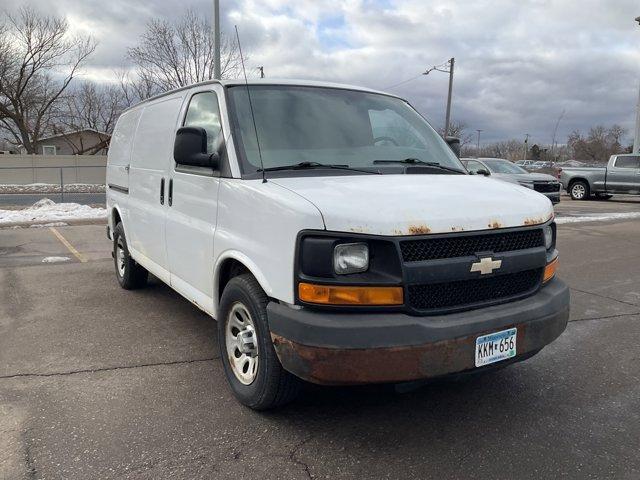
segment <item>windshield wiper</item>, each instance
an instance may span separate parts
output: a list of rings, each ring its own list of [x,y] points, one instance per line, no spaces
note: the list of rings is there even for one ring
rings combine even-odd
[[[378,171],[373,171],[354,168],[350,167],[347,165],[329,164],[325,164],[317,162],[310,162],[306,161],[295,164],[264,168],[265,173],[266,172],[274,171],[291,170],[312,169],[317,168],[323,168],[345,170],[353,171],[371,174],[382,174]],[[257,172],[262,172],[264,169],[258,169]]]
[[[402,164],[423,166],[432,167],[461,174],[465,174],[465,172],[461,170],[450,167],[444,166],[437,162],[431,162],[425,161],[415,158],[407,158],[400,160],[376,160],[373,162],[374,164],[395,163]]]

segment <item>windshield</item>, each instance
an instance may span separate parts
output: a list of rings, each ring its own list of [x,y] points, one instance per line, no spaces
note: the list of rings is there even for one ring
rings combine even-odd
[[[333,88],[273,85],[249,85],[260,148],[265,169],[307,162],[347,166],[353,168],[370,168],[384,172],[384,166],[374,161],[400,161],[408,159],[435,163],[464,172],[464,169],[455,155],[444,141],[417,112],[403,100],[385,95]],[[228,87],[231,115],[243,173],[256,173],[261,166],[246,86]]]
[[[513,163],[507,160],[493,159],[482,159],[483,163],[490,169],[491,173],[516,174],[528,174],[528,171]]]

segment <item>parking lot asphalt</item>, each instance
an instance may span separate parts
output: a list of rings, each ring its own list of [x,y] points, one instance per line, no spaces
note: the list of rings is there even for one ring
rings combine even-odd
[[[62,478],[284,478],[622,478],[640,478],[640,220],[636,220],[563,224],[559,226],[560,275],[572,289],[572,319],[564,335],[532,359],[493,373],[461,379],[440,380],[401,394],[386,386],[351,388],[309,388],[297,402],[275,412],[257,413],[238,405],[227,387],[218,353],[214,321],[158,281],[135,293],[121,290],[115,281],[104,225],[0,230],[0,479]],[[589,215],[593,209],[604,212],[640,210],[640,203],[598,202],[563,202],[557,210],[560,215]],[[43,264],[47,257],[69,258]]]

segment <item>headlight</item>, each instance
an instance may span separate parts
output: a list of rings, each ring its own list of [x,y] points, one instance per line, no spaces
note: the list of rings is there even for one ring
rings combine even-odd
[[[545,246],[548,251],[553,245],[553,230],[551,226],[552,225],[547,225],[543,227]]]
[[[521,181],[518,182],[521,186],[532,189],[534,188],[534,186],[532,182]]]
[[[333,260],[334,266],[334,271],[338,274],[348,274],[362,272],[366,271],[369,267],[369,251],[367,243],[346,243],[337,245],[334,250],[334,256]]]

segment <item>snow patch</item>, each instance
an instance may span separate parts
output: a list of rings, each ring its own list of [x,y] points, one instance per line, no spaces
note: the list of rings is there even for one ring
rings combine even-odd
[[[556,217],[556,223],[559,224],[573,223],[594,222],[621,220],[640,218],[640,212],[623,212],[621,213],[615,213],[595,214],[582,216],[570,217]]]
[[[70,257],[49,256],[51,257],[47,257],[43,258],[42,263],[56,263],[70,261]]]
[[[58,223],[62,223],[66,221],[82,219],[89,220],[101,220],[107,218],[107,210],[104,208],[96,208],[75,203],[58,203],[46,198],[38,201],[30,207],[19,210],[0,210],[0,226],[14,223],[29,222]]]

